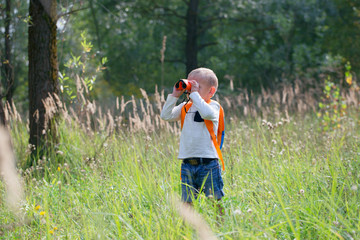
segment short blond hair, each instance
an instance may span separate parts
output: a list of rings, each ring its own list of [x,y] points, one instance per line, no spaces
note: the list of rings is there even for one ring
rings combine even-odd
[[[190,78],[190,76],[196,76],[207,81],[208,82],[210,86],[214,86],[216,90],[218,87],[218,79],[215,73],[211,69],[205,68],[201,67],[203,68],[199,68],[192,70],[188,75],[189,80]]]

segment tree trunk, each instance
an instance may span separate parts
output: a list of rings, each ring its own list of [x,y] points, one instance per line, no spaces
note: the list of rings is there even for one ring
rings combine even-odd
[[[197,37],[198,25],[197,27],[198,21],[198,10],[199,0],[190,0],[188,4],[188,8],[186,18],[186,50],[185,48],[186,54],[186,70],[187,74],[189,73],[198,66],[197,57],[198,52]]]
[[[0,126],[5,126],[6,124],[5,114],[3,105],[2,98],[0,98]]]
[[[12,106],[12,100],[14,89],[14,77],[13,68],[11,64],[12,63],[11,58],[11,50],[12,40],[10,34],[11,14],[11,2],[10,0],[6,0],[6,4],[5,31],[5,58],[4,71],[6,82],[6,88],[7,90],[6,99]]]
[[[38,153],[42,154],[46,147],[52,140],[56,138],[56,128],[54,121],[54,116],[45,113],[51,109],[45,109],[44,100],[58,92],[58,78],[57,55],[57,49],[56,40],[57,28],[56,23],[57,19],[56,12],[56,0],[30,0],[29,12],[31,19],[31,24],[28,30],[29,34],[28,45],[29,69],[28,75],[29,87],[29,106],[30,134],[29,143],[35,146]]]

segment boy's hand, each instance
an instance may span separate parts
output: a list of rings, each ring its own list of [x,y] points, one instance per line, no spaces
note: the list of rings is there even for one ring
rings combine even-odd
[[[193,80],[189,80],[191,84],[191,93],[194,92],[198,92],[199,90],[199,83],[197,81]]]
[[[173,90],[173,91],[171,95],[177,98],[178,98],[182,95],[185,90],[177,90],[174,85]]]

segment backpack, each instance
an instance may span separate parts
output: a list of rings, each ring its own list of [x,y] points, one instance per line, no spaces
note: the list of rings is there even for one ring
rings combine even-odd
[[[225,166],[221,151],[223,144],[225,133],[225,122],[224,111],[221,105],[220,104],[219,117],[218,130],[216,136],[213,129],[213,121],[204,119],[204,122],[210,134],[213,143],[216,149],[218,155],[222,163],[223,168],[221,169],[225,170]],[[188,111],[192,105],[192,103],[186,103],[183,107],[181,111],[181,130],[183,127],[185,116]]]

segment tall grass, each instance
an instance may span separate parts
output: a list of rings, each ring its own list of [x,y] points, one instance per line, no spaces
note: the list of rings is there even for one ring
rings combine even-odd
[[[41,239],[45,238],[72,239],[196,239],[202,236],[186,218],[182,218],[183,209],[177,202],[180,192],[180,162],[177,158],[178,134],[164,126],[162,130],[129,132],[125,131],[108,132],[106,128],[91,133],[73,119],[64,119],[59,122],[59,145],[48,157],[40,160],[37,165],[21,172],[24,183],[25,195],[21,211],[27,220],[25,224],[17,225],[17,219],[4,203],[0,201],[0,237],[6,239]],[[250,116],[238,118],[229,116],[223,153],[227,169],[223,174],[226,196],[221,200],[226,212],[222,219],[217,218],[217,211],[212,201],[202,196],[194,205],[194,209],[200,216],[215,236],[222,239],[360,239],[359,183],[360,179],[359,145],[359,113],[355,111],[349,113],[341,128],[327,133],[317,131],[319,124],[315,114],[274,115],[270,121]],[[13,121],[12,133],[15,150],[19,163],[27,157],[26,147],[27,131],[24,123]],[[1,196],[5,195],[5,185],[0,183]]]

